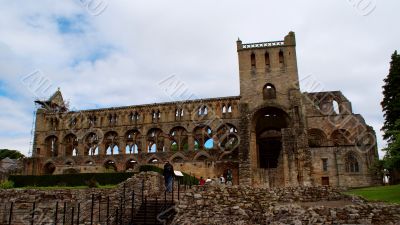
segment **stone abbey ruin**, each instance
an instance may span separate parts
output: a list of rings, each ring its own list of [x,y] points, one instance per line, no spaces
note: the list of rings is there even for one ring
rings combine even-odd
[[[339,91],[304,93],[300,88],[297,66],[295,34],[291,32],[281,41],[245,44],[238,40],[237,49],[239,62],[240,96],[212,98],[153,104],[75,111],[69,111],[59,90],[46,101],[35,101],[42,106],[37,110],[32,157],[25,160],[24,173],[28,175],[101,172],[110,171],[135,171],[140,165],[149,164],[160,166],[167,160],[173,163],[175,169],[200,177],[216,177],[232,169],[235,184],[272,187],[324,185],[356,187],[372,185],[377,181],[369,169],[378,156],[374,129],[366,124],[362,116],[352,112],[351,102]]]

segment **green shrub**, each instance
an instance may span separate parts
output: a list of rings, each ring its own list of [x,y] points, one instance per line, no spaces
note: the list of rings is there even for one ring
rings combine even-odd
[[[14,187],[14,182],[9,180],[7,180],[0,183],[0,189],[10,189]]]
[[[26,176],[24,175],[13,175],[9,177],[9,180],[13,181],[16,187],[20,187],[35,186],[40,187],[61,186],[67,186],[71,187],[78,186],[84,186],[88,184],[86,183],[92,179],[97,181],[98,185],[112,185],[120,183],[133,176],[134,173],[84,173],[80,174],[73,174],[51,175],[41,175],[37,176],[31,175]]]
[[[99,184],[93,176],[91,179],[86,182],[87,186],[90,188],[95,188],[99,187]]]

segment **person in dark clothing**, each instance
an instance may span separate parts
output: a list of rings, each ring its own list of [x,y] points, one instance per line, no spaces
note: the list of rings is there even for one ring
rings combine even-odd
[[[167,161],[164,166],[164,170],[163,175],[164,175],[166,191],[170,193],[172,192],[172,191],[173,184],[174,174],[175,176],[173,166]]]

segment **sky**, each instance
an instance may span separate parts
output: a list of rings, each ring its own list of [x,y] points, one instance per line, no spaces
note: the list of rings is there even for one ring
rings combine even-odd
[[[398,28],[400,0],[340,0],[310,1],[286,0],[277,1],[261,0],[238,1],[234,0],[202,1],[175,0],[165,1],[158,0],[140,1],[118,0],[59,0],[56,5],[52,0],[19,1],[0,0],[0,81],[0,148],[16,149],[27,155],[30,149],[31,134],[35,108],[34,99],[48,99],[59,86],[71,109],[88,109],[162,102],[173,100],[159,84],[170,76],[177,78],[198,98],[233,96],[239,95],[239,84],[236,40],[240,38],[245,43],[282,40],[290,30],[296,33],[298,65],[302,91],[327,91],[340,90],[352,103],[353,111],[363,115],[367,123],[374,127],[377,134],[379,150],[386,146],[381,136],[383,117],[380,105],[383,81],[389,70],[390,55],[396,50],[400,50],[400,32]]]

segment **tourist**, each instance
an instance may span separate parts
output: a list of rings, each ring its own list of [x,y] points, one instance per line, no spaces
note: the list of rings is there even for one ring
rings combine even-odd
[[[226,177],[226,184],[228,185],[232,185],[233,183],[232,184],[233,178],[232,171],[229,169],[228,169]]]
[[[223,175],[221,175],[220,178],[220,184],[225,184],[225,179]]]
[[[210,177],[208,177],[205,182],[207,184],[211,184],[212,180]]]
[[[163,175],[164,175],[166,191],[170,193],[172,192],[173,184],[174,174],[174,170],[172,165],[167,161],[164,166],[164,170]]]
[[[203,186],[206,182],[203,177],[200,177],[199,183],[201,185],[199,186]]]

